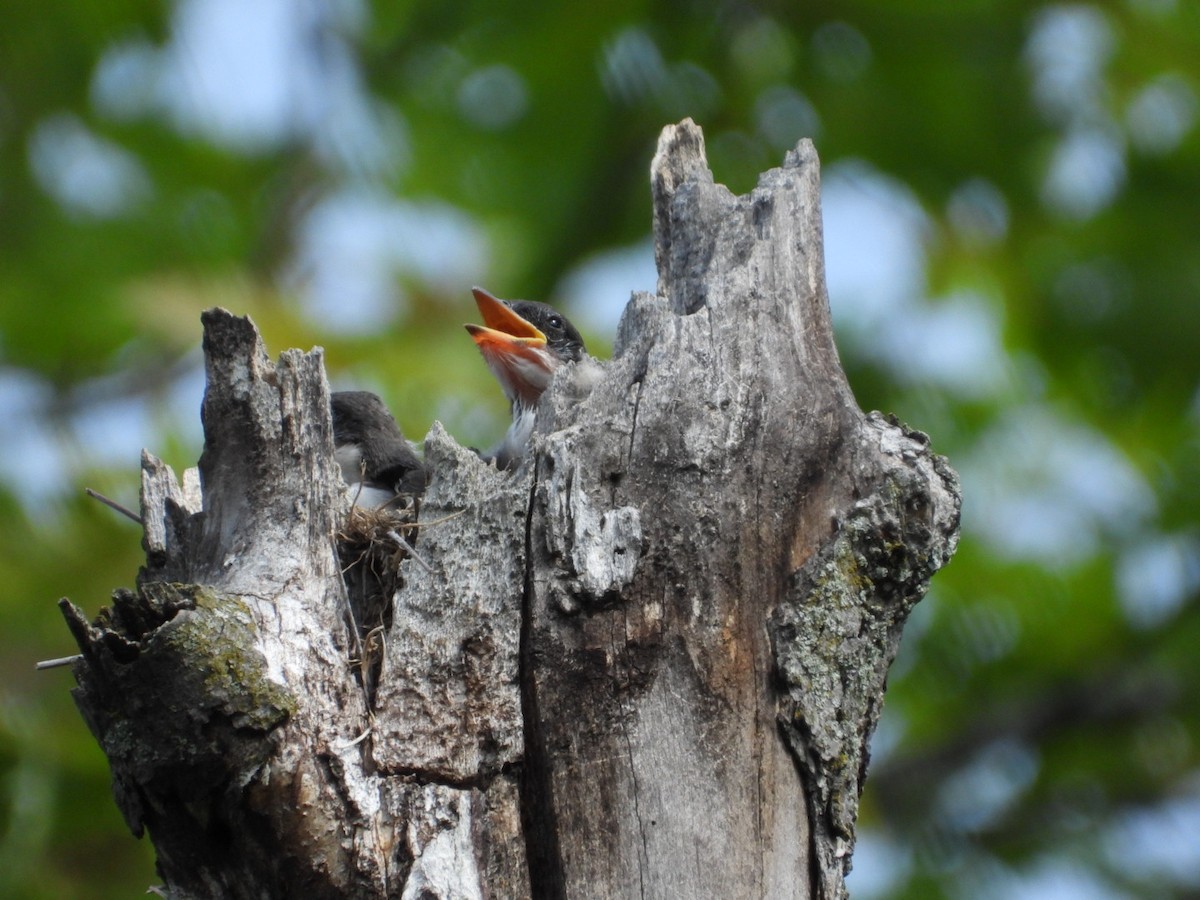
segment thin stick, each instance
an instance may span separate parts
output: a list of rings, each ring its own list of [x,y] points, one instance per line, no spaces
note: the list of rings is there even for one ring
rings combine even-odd
[[[338,746],[337,750],[346,750],[356,745],[366,739],[371,733],[373,725],[368,725],[368,727],[358,736],[349,742]]]
[[[466,510],[462,509],[454,512],[435,520],[430,521],[410,523],[412,527],[421,528],[438,525],[451,520],[465,514]]]
[[[69,665],[82,658],[82,654],[78,654],[70,656],[36,662],[35,670],[46,670]]]
[[[102,503],[117,512],[125,516],[140,525],[144,524],[142,518],[138,515],[124,506],[94,490],[89,487],[85,487],[86,494]]]
[[[389,530],[386,535],[391,538],[406,549],[407,555],[418,563],[428,573],[432,574],[434,570],[416,551],[413,545],[395,530]]]

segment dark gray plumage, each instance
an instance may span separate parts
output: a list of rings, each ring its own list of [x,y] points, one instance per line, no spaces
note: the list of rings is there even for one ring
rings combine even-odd
[[[381,399],[373,393],[365,391],[345,391],[332,393],[330,401],[335,443],[335,458],[341,467],[344,479],[361,507],[377,507],[385,505],[398,495],[420,496],[425,489],[426,477],[424,465],[405,439],[397,423]]]

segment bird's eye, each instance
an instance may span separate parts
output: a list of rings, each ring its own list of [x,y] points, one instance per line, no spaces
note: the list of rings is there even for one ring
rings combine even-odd
[[[557,329],[562,329],[564,322],[560,316],[554,315],[549,318],[548,322],[551,327]]]

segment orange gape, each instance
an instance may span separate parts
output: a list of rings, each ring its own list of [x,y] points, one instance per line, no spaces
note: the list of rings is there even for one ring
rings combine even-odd
[[[472,292],[485,325],[465,325],[511,404],[532,408],[548,386],[556,369],[564,363],[577,359],[582,351],[582,342],[567,321],[542,304],[519,301],[520,306],[552,321],[557,321],[574,333],[564,342],[566,353],[551,344],[546,334],[532,321],[516,311],[514,307],[476,286]],[[570,341],[573,337],[577,343],[577,347]]]

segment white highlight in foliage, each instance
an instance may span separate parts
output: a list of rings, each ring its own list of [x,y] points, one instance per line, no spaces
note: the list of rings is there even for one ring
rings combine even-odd
[[[1054,567],[1075,563],[1097,553],[1104,537],[1134,534],[1156,510],[1155,497],[1144,477],[1105,435],[1046,406],[1032,405],[1007,410],[980,438],[972,452],[956,459],[964,488],[963,529],[983,538],[997,552],[1007,557],[1029,559]]]
[[[1126,119],[1130,140],[1137,149],[1150,155],[1160,155],[1173,151],[1194,127],[1198,106],[1196,94],[1190,83],[1180,73],[1167,73],[1156,78],[1137,93],[1126,109]]]
[[[961,291],[940,299],[927,299],[925,239],[932,229],[929,218],[908,188],[860,163],[834,165],[824,182],[824,212],[826,267],[832,315],[839,334],[839,348],[847,357],[885,368],[891,377],[913,385],[928,384],[969,399],[986,399],[1006,389],[1013,379],[1003,341],[1000,305],[978,292]],[[1002,220],[1003,197],[980,186],[972,190],[985,196],[992,235],[1005,226]],[[970,205],[969,196],[959,203]]]
[[[1194,533],[1168,535],[1149,535],[1122,553],[1118,560],[1116,574],[1119,598],[1126,617],[1137,627],[1148,628],[1163,625],[1200,587],[1200,541]]]
[[[653,241],[648,237],[638,243],[614,248],[589,256],[568,272],[556,287],[553,293],[563,298],[563,305],[573,319],[591,330],[606,334],[613,334],[633,290],[654,293],[657,281]]]
[[[36,126],[29,140],[28,153],[31,168],[39,186],[70,214],[99,219],[115,218],[148,196],[151,189],[150,180],[137,157],[113,142],[94,134],[86,125],[73,115],[63,113],[50,116]]]
[[[296,254],[284,278],[289,287],[300,292],[305,311],[325,326],[345,333],[370,332],[389,323],[404,309],[405,299],[399,280],[411,280],[435,294],[452,295],[482,277],[490,250],[481,226],[466,213],[445,203],[400,201],[381,191],[350,187],[322,198],[308,213],[299,227]]]

